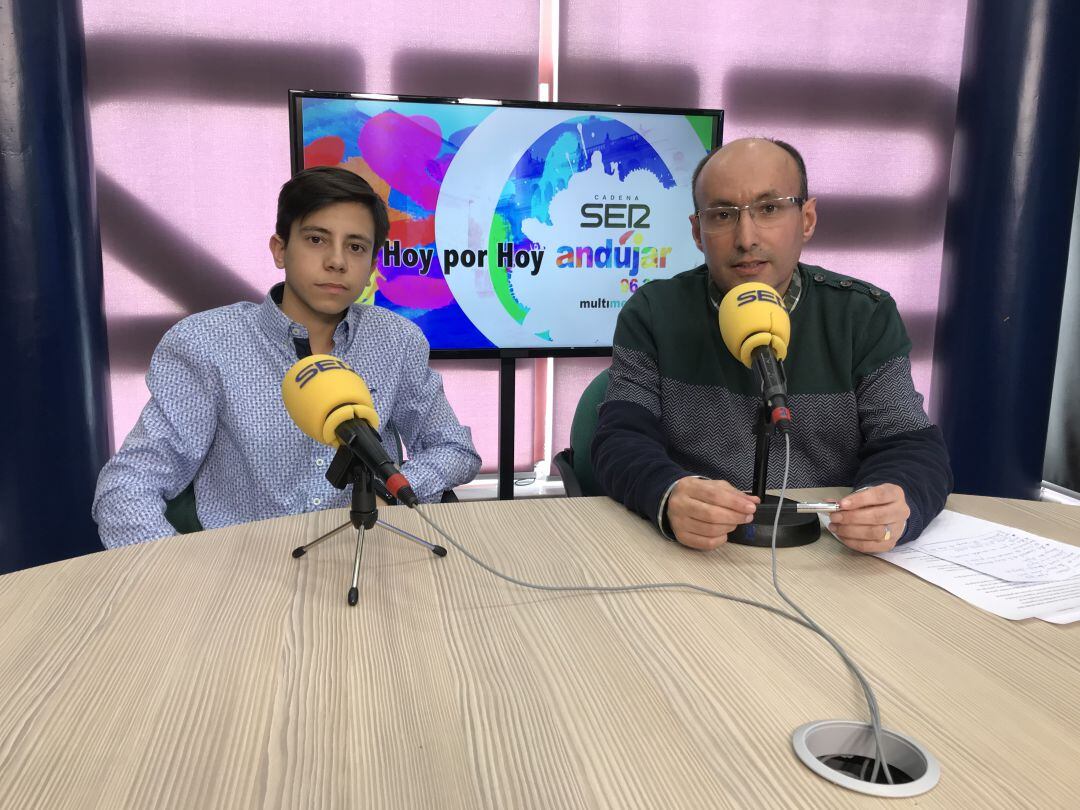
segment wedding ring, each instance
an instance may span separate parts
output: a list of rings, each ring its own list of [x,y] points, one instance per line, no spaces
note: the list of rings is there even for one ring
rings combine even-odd
[[[884,535],[883,539],[886,543],[891,540],[891,530],[889,525],[884,525]]]

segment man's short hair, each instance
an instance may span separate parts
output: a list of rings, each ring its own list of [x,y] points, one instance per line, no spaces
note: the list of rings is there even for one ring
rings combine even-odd
[[[805,201],[809,198],[807,174],[804,159],[796,148],[787,142],[777,139],[765,138],[765,140],[778,146],[790,155],[794,160],[798,170],[800,182],[799,196]],[[692,177],[691,192],[695,211],[697,210],[696,189],[698,179],[705,165],[714,154],[721,149],[723,145],[718,145],[709,151],[699,162],[695,168]]]
[[[296,174],[282,186],[278,199],[276,227],[276,234],[287,244],[293,222],[302,220],[316,211],[336,203],[353,202],[362,204],[371,212],[375,228],[373,254],[383,246],[389,232],[389,219],[386,204],[366,180],[354,172],[338,167],[321,166],[306,169]]]
[[[784,141],[777,139],[766,139],[788,153],[794,160],[798,169],[800,185],[799,195],[804,201],[809,198],[807,173],[805,163],[803,158],[799,151],[792,145]]]

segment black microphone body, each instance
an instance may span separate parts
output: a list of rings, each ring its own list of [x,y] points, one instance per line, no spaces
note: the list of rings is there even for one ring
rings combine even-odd
[[[763,399],[770,410],[770,420],[780,434],[786,433],[791,428],[791,417],[787,402],[786,377],[774,350],[769,346],[760,346],[753,349],[751,354],[753,370],[761,385]]]
[[[351,419],[342,423],[336,428],[335,433],[342,444],[346,446],[378,477],[384,482],[388,491],[403,504],[411,508],[417,507],[419,500],[405,477],[389,457],[382,445],[379,435],[367,422],[361,419]]]

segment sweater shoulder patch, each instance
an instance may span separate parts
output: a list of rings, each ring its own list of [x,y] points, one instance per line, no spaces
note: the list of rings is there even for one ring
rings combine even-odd
[[[808,270],[809,278],[816,284],[844,291],[856,292],[866,296],[875,302],[877,302],[890,297],[888,292],[867,282],[811,266]]]

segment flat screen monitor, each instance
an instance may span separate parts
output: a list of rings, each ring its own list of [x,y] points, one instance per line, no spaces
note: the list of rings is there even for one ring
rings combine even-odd
[[[290,90],[292,171],[319,165],[342,166],[363,176],[389,204],[391,227],[370,284],[360,300],[382,306],[415,322],[427,337],[434,357],[605,355],[610,352],[617,312],[641,285],[696,267],[703,259],[690,234],[691,175],[699,160],[721,140],[723,115],[721,110],[690,110]]]

